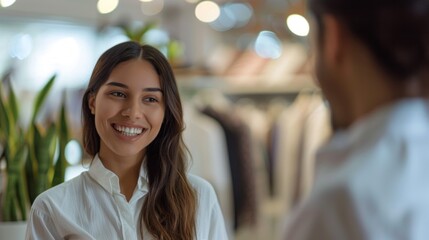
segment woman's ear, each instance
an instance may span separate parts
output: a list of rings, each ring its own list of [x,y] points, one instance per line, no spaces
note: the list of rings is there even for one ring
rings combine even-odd
[[[325,55],[325,59],[333,64],[339,64],[342,60],[342,56],[345,50],[347,38],[346,33],[344,27],[337,18],[331,15],[327,14],[322,17],[324,28],[323,41],[323,45]]]
[[[96,94],[93,93],[89,94],[88,102],[88,106],[91,111],[91,112],[94,116],[95,112],[95,95]]]

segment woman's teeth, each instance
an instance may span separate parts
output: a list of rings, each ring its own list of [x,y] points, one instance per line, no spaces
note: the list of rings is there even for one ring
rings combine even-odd
[[[135,128],[119,126],[115,125],[114,128],[118,131],[122,133],[123,135],[128,136],[135,136],[141,134],[143,132],[143,128]]]

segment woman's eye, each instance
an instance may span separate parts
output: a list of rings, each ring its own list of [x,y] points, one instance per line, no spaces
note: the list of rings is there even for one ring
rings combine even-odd
[[[111,94],[112,96],[124,98],[126,95],[124,93],[120,92],[112,92]]]
[[[149,102],[158,102],[158,100],[157,99],[152,97],[147,97],[149,98],[145,98],[144,101]]]

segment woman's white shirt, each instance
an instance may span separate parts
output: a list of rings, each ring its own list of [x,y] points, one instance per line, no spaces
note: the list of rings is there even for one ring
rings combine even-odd
[[[429,190],[429,101],[420,99],[400,101],[377,111],[361,120],[345,131],[336,133],[328,144],[318,151],[316,173],[314,187],[309,197],[298,206],[287,218],[282,239],[304,240],[317,239],[357,239],[403,239],[424,240],[429,239]]]
[[[37,197],[31,209],[26,235],[26,239],[141,239],[140,228],[140,213],[148,188],[147,178],[143,166],[141,168],[137,186],[129,202],[126,199],[124,195],[120,193],[119,179],[114,173],[104,167],[97,154],[94,159],[88,171],[75,178],[48,190]],[[223,218],[215,192],[209,183],[201,178],[193,175],[188,175],[188,180],[197,192],[198,203],[196,221],[196,240],[228,239]],[[154,239],[145,228],[143,234],[143,239]]]

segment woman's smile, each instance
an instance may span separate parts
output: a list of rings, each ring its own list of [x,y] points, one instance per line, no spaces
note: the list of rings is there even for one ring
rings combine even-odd
[[[125,136],[137,136],[142,134],[143,133],[147,130],[146,128],[134,127],[123,126],[116,124],[112,124],[112,127],[119,133]]]

